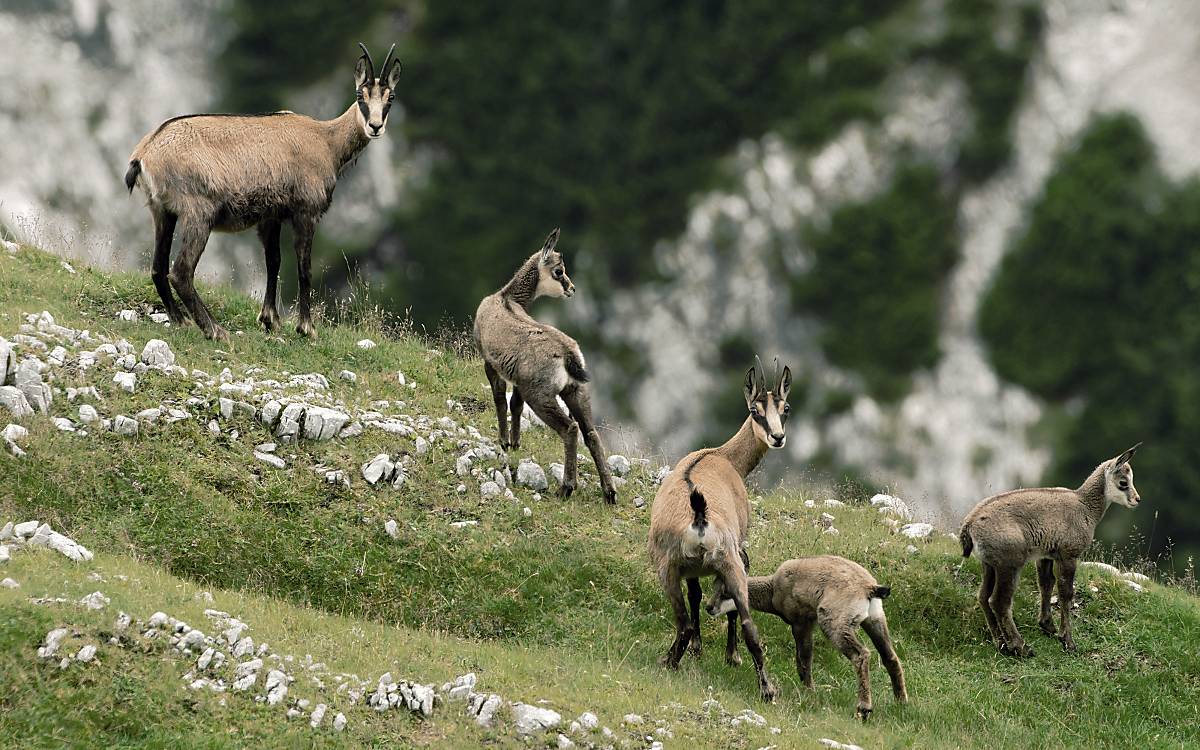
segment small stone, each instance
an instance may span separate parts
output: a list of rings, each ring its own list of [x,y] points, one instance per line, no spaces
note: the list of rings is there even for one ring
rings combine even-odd
[[[478,522],[475,520],[464,520],[449,523],[451,527],[459,529],[465,528],[477,525]]]
[[[78,602],[87,609],[98,610],[102,609],[109,604],[111,600],[100,591],[96,591],[81,598]]]
[[[12,578],[7,577],[0,581],[0,587],[12,589],[19,588],[20,584]]]
[[[318,703],[313,710],[310,719],[310,727],[314,728],[318,728],[322,722],[327,710],[326,704],[322,703]]]
[[[502,492],[501,488],[495,481],[488,481],[481,484],[480,489],[480,494],[483,499],[492,499],[498,497]]]
[[[901,527],[899,533],[911,539],[928,539],[933,531],[933,526],[928,523],[910,523]]]
[[[627,725],[634,726],[639,725],[643,723],[643,717],[637,714],[630,713],[623,716],[623,723]]]
[[[575,747],[575,743],[567,736],[561,733],[557,735],[557,747],[561,749],[571,748]]]
[[[352,371],[347,370],[343,370],[338,373],[338,377],[343,380],[353,383],[357,383],[357,375]]]
[[[390,519],[384,523],[384,529],[387,534],[394,539],[399,539],[398,524],[394,519]]]
[[[286,468],[286,462],[281,458],[272,454],[255,450],[253,454],[255,458],[277,469],[282,469]]]
[[[362,339],[357,342],[356,346],[363,350],[368,350],[376,348],[375,342],[369,339]]]
[[[635,508],[645,508],[646,503],[645,499],[641,496],[635,496],[632,501]]]
[[[207,430],[211,436],[216,437],[220,436],[221,432],[219,424],[216,420],[210,420],[207,426]]]
[[[25,395],[21,390],[14,386],[0,386],[0,406],[6,408],[14,418],[21,418],[32,415],[34,411]]]
[[[28,429],[20,425],[9,423],[0,433],[0,438],[15,442],[25,439],[28,435]]]
[[[87,644],[80,648],[75,657],[76,662],[89,663],[94,659],[97,651],[97,647],[91,644]]]
[[[549,488],[548,481],[545,472],[540,465],[531,459],[522,459],[518,466],[516,480],[517,484],[528,487],[536,491],[543,491]]]
[[[122,321],[136,323],[140,319],[137,311],[125,309],[126,310],[120,310],[116,315],[116,319]]]
[[[130,437],[134,437],[138,435],[139,431],[139,425],[138,421],[124,415],[118,415],[114,418],[113,427],[113,432],[119,435]]]
[[[613,454],[608,457],[607,462],[612,472],[619,477],[624,477],[631,471],[631,463],[627,457],[617,454]]]
[[[415,451],[417,455],[426,455],[430,449],[429,441],[424,438],[425,437],[418,436],[415,441]]]
[[[531,517],[533,514],[531,509],[527,506],[525,507],[524,507],[522,511],[524,516],[527,517]]]
[[[563,480],[565,468],[563,464],[559,463],[551,463],[549,466],[551,475],[560,485]]]
[[[334,730],[341,733],[345,728],[347,724],[347,720],[343,713],[340,712],[336,714],[333,723]]]
[[[135,416],[139,422],[144,422],[148,424],[155,424],[160,418],[162,414],[162,409],[157,407],[150,408],[139,411]]]
[[[363,465],[361,471],[363,477],[371,486],[381,481],[386,481],[390,479],[395,471],[395,465],[391,460],[389,454],[379,454]]]
[[[100,418],[96,409],[92,406],[88,404],[82,404],[79,408],[78,414],[80,422],[88,424],[98,422]]]
[[[278,670],[271,670],[268,674],[265,685],[265,689],[267,694],[266,701],[269,705],[276,705],[282,702],[286,696],[288,691],[287,685],[288,681],[287,675],[283,672]]]
[[[529,734],[555,728],[561,721],[561,715],[555,711],[521,703],[515,703],[512,707],[513,718],[516,730],[520,734]]]
[[[171,350],[167,342],[159,339],[152,339],[147,342],[142,351],[140,358],[141,362],[151,367],[158,368],[164,368],[175,364],[175,355]]]
[[[170,319],[169,315],[167,313],[157,312],[156,313],[152,313],[148,316],[152,322],[160,324],[168,324]]]
[[[49,659],[54,657],[63,639],[67,636],[69,631],[65,628],[56,628],[48,632],[46,636],[44,645],[38,649],[37,653],[40,659]]]
[[[113,382],[122,390],[131,394],[135,392],[136,388],[136,375],[131,372],[117,372],[113,378]]]
[[[919,549],[913,545],[910,544],[906,546],[905,551],[907,554],[914,555],[919,554]]]

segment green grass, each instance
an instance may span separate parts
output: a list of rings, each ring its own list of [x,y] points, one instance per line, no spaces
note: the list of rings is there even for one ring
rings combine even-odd
[[[160,609],[200,627],[206,605],[228,611],[252,625],[251,635],[280,653],[309,654],[335,671],[376,678],[385,671],[434,684],[474,670],[482,690],[529,702],[545,699],[568,719],[590,709],[634,747],[650,744],[620,722],[630,711],[671,727],[670,747],[815,747],[820,736],[877,747],[1184,747],[1196,744],[1200,701],[1200,606],[1185,591],[1155,584],[1138,595],[1116,580],[1089,572],[1080,576],[1076,636],[1081,652],[1070,656],[1036,631],[1035,586],[1022,582],[1016,621],[1038,653],[1024,662],[1001,657],[988,642],[974,599],[979,566],[961,559],[956,541],[940,535],[913,555],[868,506],[833,508],[840,536],[821,535],[815,524],[824,494],[807,489],[753,493],[751,569],[765,573],[786,558],[830,552],[856,559],[894,589],[887,610],[913,702],[895,706],[876,658],[873,671],[876,712],[865,726],[851,719],[856,685],[848,662],[822,640],[816,648],[815,691],[800,688],[793,666],[791,632],[778,620],[759,617],[771,672],[782,692],[776,705],[759,703],[752,667],[728,668],[722,661],[723,624],[705,618],[705,655],[670,674],[657,665],[672,636],[666,604],[648,568],[644,549],[649,513],[632,505],[634,495],[653,498],[653,481],[636,469],[616,508],[605,507],[588,460],[581,489],[567,502],[517,489],[517,502],[479,499],[476,482],[456,493],[455,446],[443,442],[413,461],[403,489],[367,487],[357,468],[375,453],[413,451],[412,441],[370,430],[357,439],[280,447],[290,467],[280,472],[252,459],[251,448],[269,435],[249,419],[226,424],[219,439],[206,433],[207,416],[147,429],[137,439],[59,434],[45,418],[27,419],[26,458],[0,457],[0,520],[43,519],[98,552],[95,562],[77,565],[50,553],[22,550],[0,570],[22,586],[0,593],[0,734],[6,745],[148,747],[522,745],[505,724],[482,731],[451,707],[422,722],[394,711],[381,715],[297,680],[289,695],[329,703],[351,720],[345,735],[317,732],[239,694],[221,696],[184,689],[187,664],[164,649],[102,646],[98,663],[67,669],[38,664],[33,652],[49,628],[66,624],[93,639],[121,609],[143,619]],[[257,304],[226,289],[202,290],[223,325],[245,332],[221,353],[192,326],[178,329],[115,322],[115,311],[154,300],[146,274],[65,273],[54,257],[25,248],[15,257],[0,253],[0,336],[17,332],[21,313],[49,310],[60,323],[142,343],[153,336],[167,339],[183,367],[240,375],[251,365],[278,373],[357,371],[358,384],[331,381],[335,395],[354,407],[377,399],[406,400],[408,412],[450,417],[494,434],[494,414],[471,406],[488,400],[480,362],[410,336],[391,336],[369,315],[355,325],[323,326],[315,343],[289,333],[268,339],[254,326]],[[99,409],[108,416],[194,395],[191,382],[147,373],[132,397],[115,391],[108,364],[86,374],[60,371],[57,386],[95,383],[106,397]],[[783,731],[729,726],[700,707],[711,696],[732,713],[751,707]],[[34,605],[29,597],[79,597],[99,588],[114,600],[99,614],[74,605]],[[561,446],[545,430],[527,432],[519,454],[560,462]],[[308,468],[318,462],[349,471],[353,487],[333,487]],[[75,407],[58,394],[51,410],[73,418]],[[448,397],[468,403],[467,413],[447,412]],[[399,521],[399,540],[382,532],[389,517]],[[380,344],[368,352],[354,347],[365,336]],[[415,391],[398,385],[396,371],[418,384]],[[448,523],[467,518],[479,525],[455,530]],[[195,598],[202,589],[214,594],[212,605]]]

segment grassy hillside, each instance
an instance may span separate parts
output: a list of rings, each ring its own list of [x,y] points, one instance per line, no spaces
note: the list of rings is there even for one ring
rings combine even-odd
[[[0,571],[21,585],[0,591],[0,736],[13,746],[398,746],[556,745],[555,732],[519,740],[506,710],[492,729],[478,728],[455,702],[439,705],[427,720],[403,711],[378,712],[336,690],[336,676],[354,674],[373,685],[383,673],[435,685],[475,671],[479,691],[552,708],[569,720],[591,710],[613,734],[572,735],[579,745],[813,748],[821,737],[880,747],[1185,747],[1200,741],[1200,606],[1181,589],[1151,583],[1139,594],[1118,578],[1090,570],[1080,575],[1075,656],[1036,632],[1034,583],[1022,582],[1016,619],[1038,654],[1023,662],[1001,657],[989,643],[974,597],[980,570],[942,533],[913,550],[862,497],[843,507],[824,508],[825,494],[792,490],[753,494],[752,570],[765,573],[787,557],[833,552],[858,560],[893,588],[887,615],[910,682],[911,705],[894,705],[877,658],[872,672],[877,711],[866,725],[853,721],[854,679],[848,662],[818,638],[814,692],[801,688],[795,674],[790,632],[780,621],[759,617],[772,675],[782,689],[776,705],[760,704],[752,667],[730,668],[722,661],[723,623],[705,619],[705,654],[669,674],[657,665],[671,638],[668,608],[647,568],[644,548],[649,512],[632,498],[653,499],[657,462],[634,467],[614,509],[603,505],[590,461],[581,461],[582,488],[568,501],[516,486],[513,499],[480,497],[480,478],[455,474],[457,458],[496,430],[480,363],[447,345],[383,330],[378,319],[359,314],[341,326],[322,325],[318,341],[265,336],[255,327],[256,303],[224,289],[203,292],[234,338],[223,351],[194,329],[115,320],[117,310],[140,309],[156,299],[147,275],[68,271],[53,257],[27,248],[0,256],[0,337],[18,333],[25,313],[51,312],[58,324],[132,343],[136,355],[151,337],[167,341],[181,366],[212,377],[141,373],[133,395],[116,387],[111,357],[81,371],[72,350],[55,375],[52,415],[77,420],[79,402],[69,404],[65,388],[95,384],[103,399],[88,399],[105,418],[161,406],[189,412],[180,422],[141,425],[137,437],[59,432],[46,416],[25,417],[24,458],[0,454],[0,521],[45,521],[98,553],[91,562],[74,563],[48,550],[19,549]],[[157,610],[212,632],[205,608],[220,609],[247,623],[256,643],[266,642],[294,678],[285,705],[269,706],[244,693],[187,689],[195,665],[165,642],[137,636],[118,646],[106,642],[119,610],[144,622]],[[355,413],[373,409],[416,426],[416,436],[401,436],[368,426],[359,437],[278,446],[287,468],[276,469],[252,455],[271,433],[250,416],[220,417],[218,375],[226,366],[234,383],[256,379],[249,401],[300,373],[322,373],[331,385],[314,397]],[[98,659],[62,670],[35,657],[48,630],[71,627],[70,645],[98,644]],[[378,453],[409,457],[403,486],[368,486],[359,467]],[[342,734],[284,714],[298,699],[327,703],[349,720]],[[556,437],[533,428],[510,461],[533,456],[544,468],[563,457]],[[112,600],[98,611],[73,603],[97,589]],[[317,467],[345,470],[351,486],[328,483]],[[729,720],[747,707],[763,716],[767,724]],[[823,534],[817,519],[831,512],[839,535]],[[503,465],[500,457],[475,462],[481,473]],[[443,433],[419,454],[415,437]],[[326,668],[312,673],[300,666],[307,654]],[[644,718],[640,726],[622,724],[629,712]],[[368,351],[355,346],[364,337],[379,343]],[[337,378],[341,369],[355,372],[356,383]]]

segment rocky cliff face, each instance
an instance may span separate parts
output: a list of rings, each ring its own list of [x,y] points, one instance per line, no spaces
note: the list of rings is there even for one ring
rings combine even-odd
[[[948,163],[958,146],[967,117],[962,84],[951,75],[920,67],[896,73],[890,87],[890,112],[877,127],[851,126],[815,153],[797,153],[772,136],[742,146],[734,160],[737,179],[733,189],[711,193],[697,201],[684,236],[655,249],[659,269],[669,281],[621,294],[604,334],[648,354],[649,376],[637,386],[632,401],[645,433],[675,456],[692,447],[705,428],[689,404],[712,395],[713,380],[707,371],[723,336],[749,331],[759,351],[779,356],[819,388],[855,391],[851,408],[827,420],[807,416],[793,420],[788,447],[794,462],[803,464],[821,451],[916,500],[927,515],[954,518],[985,494],[1040,479],[1050,456],[1030,443],[1029,434],[1044,412],[1036,397],[997,378],[975,333],[976,311],[987,284],[1058,157],[1094,113],[1129,109],[1141,119],[1156,142],[1163,163],[1174,177],[1188,174],[1200,166],[1200,148],[1189,135],[1200,129],[1200,101],[1188,93],[1200,80],[1200,6],[1183,1],[1095,3],[1078,0],[1047,1],[1043,52],[1033,67],[1016,120],[1014,159],[1004,170],[964,194],[958,208],[962,255],[946,283],[940,335],[941,359],[931,370],[916,374],[912,390],[895,404],[882,404],[865,393],[854,373],[833,368],[819,348],[819,322],[791,316],[787,284],[780,281],[773,259],[782,255],[790,273],[805,273],[812,256],[794,229],[808,221],[818,222],[837,204],[866,197],[884,186],[900,152],[913,152],[935,163]]]

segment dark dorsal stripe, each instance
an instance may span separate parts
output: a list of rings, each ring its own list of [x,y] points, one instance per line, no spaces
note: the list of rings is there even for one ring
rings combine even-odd
[[[242,114],[236,113],[198,113],[194,114],[177,116],[164,121],[152,134],[151,139],[155,137],[167,126],[177,121],[194,118],[203,117],[220,117],[231,118],[235,117],[248,118],[261,118],[297,114],[290,111],[276,111],[274,112]]]

